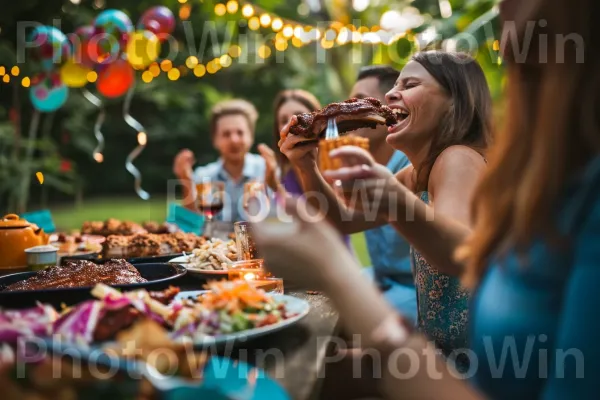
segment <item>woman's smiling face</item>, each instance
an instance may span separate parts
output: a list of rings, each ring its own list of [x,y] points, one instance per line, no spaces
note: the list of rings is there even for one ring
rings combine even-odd
[[[398,150],[409,149],[416,151],[428,144],[436,133],[444,117],[450,108],[452,103],[450,96],[429,72],[419,63],[411,60],[403,69],[396,84],[386,95],[387,104],[396,112],[401,114],[400,122],[396,125],[389,128],[386,142]]]

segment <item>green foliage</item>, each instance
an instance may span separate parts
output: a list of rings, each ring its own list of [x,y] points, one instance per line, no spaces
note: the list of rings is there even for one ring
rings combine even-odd
[[[143,175],[143,187],[153,195],[159,196],[167,190],[166,181],[174,178],[171,171],[173,158],[181,148],[192,148],[200,165],[212,161],[217,157],[211,146],[208,130],[208,113],[212,105],[225,98],[242,97],[254,103],[259,111],[256,141],[272,144],[272,102],[278,91],[287,88],[302,88],[313,92],[323,104],[347,97],[359,68],[369,63],[388,64],[401,68],[417,48],[412,36],[433,25],[445,40],[466,29],[471,23],[493,6],[495,0],[452,0],[453,16],[446,19],[441,18],[438,0],[378,1],[362,13],[354,11],[350,0],[323,0],[324,7],[320,13],[301,18],[296,12],[300,1],[266,0],[252,1],[264,10],[300,22],[313,25],[336,18],[341,21],[353,22],[359,19],[366,26],[378,25],[382,14],[390,9],[401,10],[408,6],[419,8],[426,21],[424,25],[391,46],[375,45],[344,45],[322,53],[315,44],[297,48],[290,45],[284,53],[275,52],[266,62],[257,58],[256,51],[260,44],[273,45],[274,34],[263,29],[264,41],[256,43],[245,24],[239,24],[240,14],[216,17],[213,12],[215,0],[199,2],[187,2],[193,9],[188,24],[178,23],[174,34],[180,51],[173,60],[173,66],[183,65],[190,55],[197,56],[203,64],[223,54],[230,44],[239,44],[243,49],[243,57],[216,74],[198,78],[189,72],[176,81],[170,81],[163,72],[149,84],[138,82],[130,113],[145,126],[149,145],[135,162]],[[72,90],[67,104],[54,115],[53,123],[44,139],[30,144],[35,147],[33,164],[28,166],[20,161],[15,163],[10,148],[14,131],[11,124],[0,124],[0,204],[5,207],[7,197],[14,205],[19,197],[10,191],[22,177],[23,171],[43,170],[47,184],[57,191],[49,200],[66,200],[80,184],[85,196],[132,194],[134,178],[124,169],[125,158],[136,145],[136,131],[123,121],[123,99],[105,101],[107,116],[102,128],[106,141],[103,164],[98,164],[91,157],[97,143],[92,130],[99,111],[84,98],[78,90]],[[78,5],[60,0],[26,0],[12,3],[4,9],[0,22],[3,30],[0,39],[0,65],[14,64],[17,32],[16,22],[25,20],[51,23],[53,17],[61,17],[61,29],[67,33],[84,24],[88,24],[99,11],[92,8],[93,1],[83,1]],[[481,29],[475,32],[479,45],[478,59],[483,67],[496,100],[500,100],[503,71],[497,62],[497,54],[489,49],[493,44]],[[166,5],[176,13],[181,4],[176,0],[105,0],[106,8],[118,8],[127,12],[135,23],[145,9],[158,4]],[[31,108],[26,91],[22,89],[17,101],[11,92],[18,86],[3,86],[0,92],[0,121],[11,107],[19,106],[27,116]],[[61,159],[70,159],[77,169],[67,174],[59,172]],[[216,42],[202,33],[212,26],[216,27]],[[23,73],[30,74],[35,66],[22,65]],[[30,184],[35,184],[35,178],[31,173],[27,179]],[[166,44],[163,48],[163,57],[171,48]],[[497,22],[492,24],[492,34],[498,30]],[[34,186],[34,204],[39,190]],[[27,117],[22,120],[27,126]]]

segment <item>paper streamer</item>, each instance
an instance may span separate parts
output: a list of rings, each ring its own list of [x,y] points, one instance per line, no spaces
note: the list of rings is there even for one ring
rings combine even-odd
[[[134,186],[137,195],[144,200],[148,200],[150,197],[149,193],[143,190],[141,186],[142,178],[140,171],[134,166],[133,161],[139,156],[146,146],[147,141],[147,137],[145,129],[139,122],[130,115],[130,107],[136,85],[134,80],[133,84],[126,95],[123,108],[123,115],[126,123],[138,132],[137,137],[138,145],[128,156],[126,160],[126,170],[135,177]]]
[[[94,126],[94,134],[97,140],[97,145],[92,154],[94,159],[99,163],[103,161],[103,156],[102,152],[104,148],[105,141],[101,128],[104,122],[106,113],[103,105],[102,100],[93,94],[87,89],[83,88],[82,91],[84,97],[91,103],[99,109],[99,113]]]

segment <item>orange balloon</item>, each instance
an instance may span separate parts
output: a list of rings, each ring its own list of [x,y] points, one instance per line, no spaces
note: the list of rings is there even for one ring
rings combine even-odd
[[[119,97],[125,94],[132,85],[135,78],[134,70],[128,62],[124,60],[117,60],[109,65],[99,73],[96,86],[99,93],[108,98],[112,98]]]

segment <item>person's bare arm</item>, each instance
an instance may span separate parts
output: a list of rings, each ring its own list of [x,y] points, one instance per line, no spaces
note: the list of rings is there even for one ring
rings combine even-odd
[[[386,224],[386,220],[376,215],[376,219],[369,218],[362,212],[348,209],[335,193],[330,184],[324,180],[317,166],[317,143],[300,143],[300,138],[295,135],[288,134],[290,127],[297,123],[295,115],[282,130],[281,134],[282,138],[279,144],[281,152],[284,153],[294,168],[309,204],[320,211],[341,233],[350,234],[361,232]]]
[[[353,180],[366,179],[370,181],[371,198],[380,198],[389,202],[381,207],[386,213],[388,222],[435,267],[447,274],[458,275],[462,273],[462,265],[454,260],[454,253],[458,246],[463,243],[470,232],[470,211],[472,195],[485,165],[483,158],[477,152],[462,146],[455,146],[444,151],[437,160],[430,175],[429,189],[432,202],[428,206],[423,201],[396,178],[390,178],[387,172],[373,162],[372,158],[367,153],[360,149],[343,148],[335,151],[334,155],[345,160],[346,167],[327,173],[329,179]],[[406,183],[410,170],[406,169],[398,177]]]

